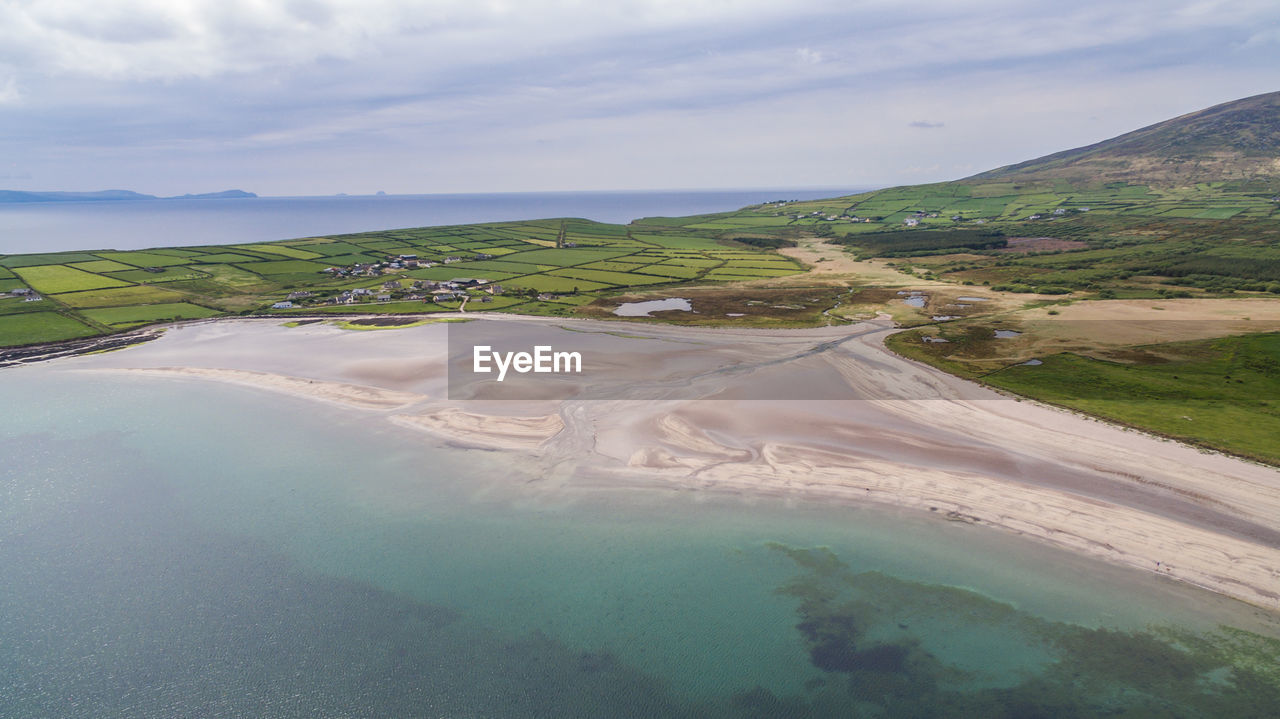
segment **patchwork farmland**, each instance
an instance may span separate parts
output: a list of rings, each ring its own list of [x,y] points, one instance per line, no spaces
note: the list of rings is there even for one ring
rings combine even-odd
[[[660,225],[611,225],[582,220],[545,220],[395,230],[223,246],[156,248],[138,251],[110,250],[0,256],[0,346],[16,346],[103,334],[163,321],[242,314],[395,313],[458,311],[504,310],[533,314],[567,314],[603,295],[638,288],[783,276],[804,271],[798,263],[769,251],[717,238],[717,232]],[[443,299],[428,290],[449,283],[452,295]],[[482,280],[453,288],[453,279]]]

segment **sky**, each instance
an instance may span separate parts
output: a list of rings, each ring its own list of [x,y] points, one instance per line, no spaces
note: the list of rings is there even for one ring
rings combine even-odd
[[[1076,0],[1072,3],[998,0],[593,0],[0,0],[0,189],[65,190],[128,189],[162,195],[240,188],[266,195],[809,187],[869,187],[947,180],[1092,142],[1221,102],[1280,89],[1280,4],[1272,0]]]

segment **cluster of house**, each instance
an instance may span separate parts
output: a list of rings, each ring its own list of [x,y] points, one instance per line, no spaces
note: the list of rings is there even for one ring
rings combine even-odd
[[[448,256],[438,260],[421,259],[415,254],[402,254],[394,256],[387,256],[382,262],[368,263],[356,263],[350,266],[343,267],[331,266],[322,271],[337,277],[379,276],[388,270],[428,268],[443,264],[452,264],[464,261],[465,259],[480,260],[493,259],[493,255],[485,253],[475,253],[472,257]]]
[[[872,218],[865,218],[852,214],[846,213],[838,215],[832,214],[824,214],[820,211],[815,210],[805,214],[799,214],[789,215],[790,219],[798,220],[815,218],[828,221],[865,222],[872,222]],[[781,216],[782,213],[774,213],[774,216]]]
[[[417,255],[409,254],[403,254],[396,256],[387,256],[383,261],[374,263],[358,263],[345,267],[330,266],[322,271],[338,277],[357,276],[378,276],[387,270],[427,268],[435,266],[440,262],[428,260],[420,260]],[[445,263],[460,261],[458,257],[449,257],[444,260]]]
[[[1065,215],[1069,210],[1066,208],[1057,208],[1052,211],[1052,216],[1059,217]],[[1044,214],[1033,214],[1027,217],[1028,220],[1037,220],[1043,218]],[[1087,212],[1091,209],[1087,207],[1083,207],[1076,210],[1080,212]]]
[[[931,219],[936,218],[940,215],[936,212],[929,212],[920,210],[915,212],[904,220],[904,224],[909,227],[916,226],[919,224],[920,220],[928,218]]]
[[[9,294],[14,297],[22,297],[25,302],[43,301],[43,297],[33,290],[26,288],[16,288],[9,291]]]
[[[389,280],[383,283],[379,289],[361,288],[346,290],[324,301],[323,304],[347,305],[368,302],[413,301],[433,302],[437,303],[468,298],[470,289],[481,290],[485,293],[478,298],[481,303],[492,303],[493,296],[503,294],[505,288],[486,279],[476,278],[457,278],[447,281],[414,280],[408,284],[400,280]],[[307,291],[291,292],[285,300],[274,303],[271,309],[291,309],[298,306],[294,301],[313,297],[314,293]]]

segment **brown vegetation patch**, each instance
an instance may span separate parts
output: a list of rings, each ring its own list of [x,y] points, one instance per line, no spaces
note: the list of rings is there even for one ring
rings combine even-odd
[[[997,251],[1005,253],[1055,252],[1072,250],[1087,249],[1089,245],[1085,242],[1076,240],[1067,240],[1050,237],[1016,237],[1008,239],[1008,246]]]
[[[1119,349],[1112,349],[1095,353],[1084,353],[1089,356],[1096,356],[1100,359],[1128,364],[1154,365],[1167,363],[1171,360],[1167,357],[1139,348],[1121,348]]]

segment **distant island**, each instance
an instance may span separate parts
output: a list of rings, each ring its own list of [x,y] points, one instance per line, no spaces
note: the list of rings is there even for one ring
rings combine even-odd
[[[194,194],[186,194],[179,196],[161,197],[124,190],[108,190],[89,192],[74,192],[54,191],[40,192],[5,190],[0,190],[0,203],[57,202],[114,201],[154,200],[161,199],[238,199],[259,197],[254,193],[233,189],[219,192]]]

